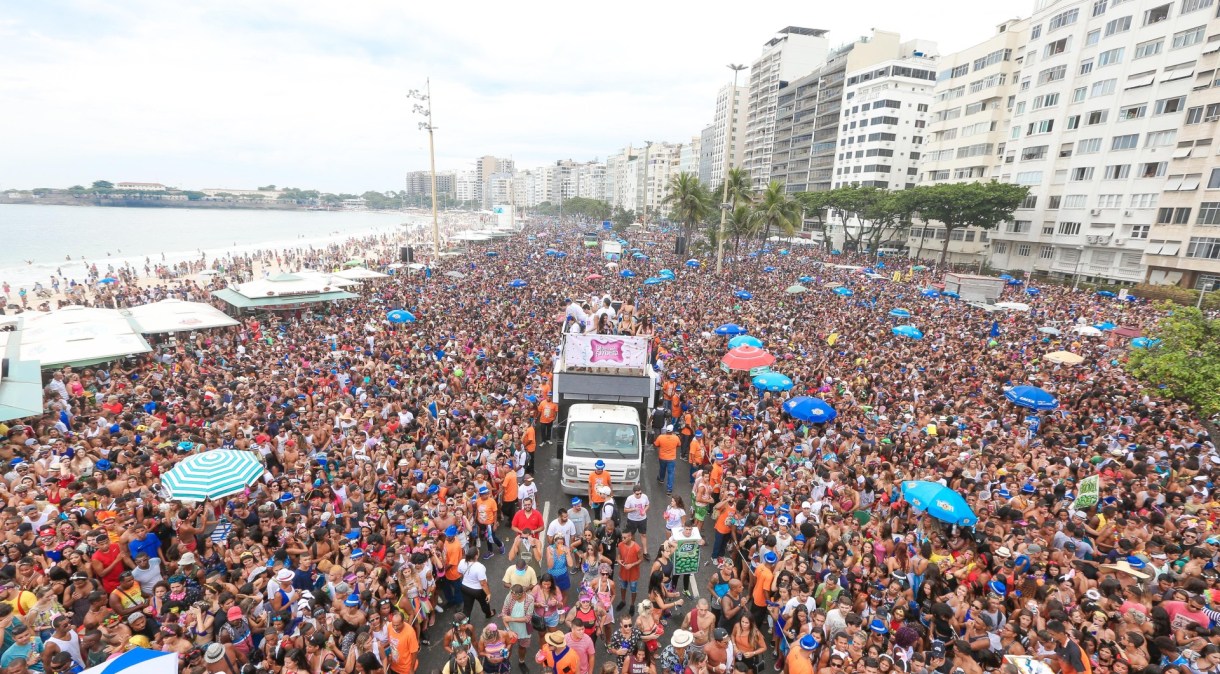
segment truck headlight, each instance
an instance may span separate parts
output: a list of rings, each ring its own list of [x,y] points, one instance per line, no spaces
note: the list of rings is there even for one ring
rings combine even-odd
[[[577,477],[577,470],[576,466],[563,466],[563,472],[566,477],[570,477],[574,478]]]
[[[630,482],[639,479],[639,469],[628,469],[625,473],[625,479]]]

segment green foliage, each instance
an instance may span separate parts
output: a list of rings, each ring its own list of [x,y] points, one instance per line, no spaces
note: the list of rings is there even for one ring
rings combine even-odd
[[[609,203],[601,200],[583,197],[575,197],[562,202],[563,213],[598,222],[611,219],[612,210]]]
[[[93,188],[98,190],[113,189],[114,186],[112,182],[107,181],[103,180],[93,181],[92,186]]]
[[[1000,223],[1011,220],[1013,213],[1029,192],[1029,187],[991,181],[987,182],[946,183],[915,188],[917,194],[913,198],[913,207],[927,220],[941,221],[947,231],[942,246],[940,261],[943,265],[948,246],[953,231],[961,227],[973,226],[988,230],[996,229]]]
[[[320,193],[316,190],[302,190],[298,188],[284,188],[277,200],[301,204],[309,203],[319,199]]]
[[[373,191],[367,191],[359,196],[365,199],[367,208],[377,210],[395,210],[401,208],[402,204],[402,200],[394,193],[385,193]]]
[[[759,214],[749,203],[741,203],[731,210],[726,218],[725,227],[726,241],[731,238],[734,242],[734,251],[738,249],[743,238],[748,239],[752,238],[758,234],[761,221]]]
[[[276,191],[276,185],[270,184],[271,185],[261,186],[257,188],[260,191]]]
[[[624,209],[621,205],[615,207],[611,217],[616,232],[625,233],[628,226],[629,226],[637,221],[637,216],[634,210],[630,210]]]
[[[197,201],[202,199],[206,196],[203,192],[193,191],[183,191],[183,194],[187,197],[189,201]]]
[[[706,187],[699,179],[697,175],[687,172],[682,172],[671,177],[667,188],[667,192],[661,203],[671,207],[671,219],[681,223],[688,237],[696,225],[706,220],[712,211],[712,199]]]
[[[751,187],[751,180],[747,170],[740,168],[731,168],[727,173],[728,191],[728,202],[734,206],[741,203],[748,203],[753,201],[755,196]],[[718,204],[723,197],[725,189],[725,184],[723,180],[711,195],[714,201]]]
[[[792,236],[801,220],[801,208],[797,201],[785,191],[784,185],[777,181],[771,181],[753,207],[757,221],[761,226],[763,231],[762,238],[764,247],[773,229],[785,237]]]
[[[1164,388],[1170,395],[1188,403],[1202,416],[1211,416],[1220,412],[1220,320],[1208,317],[1193,307],[1182,307],[1166,303],[1161,306],[1167,313],[1157,324],[1155,338],[1163,341],[1153,349],[1133,349],[1126,366],[1132,374],[1151,385]]]

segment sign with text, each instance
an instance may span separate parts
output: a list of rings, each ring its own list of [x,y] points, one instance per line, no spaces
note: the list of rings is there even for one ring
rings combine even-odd
[[[686,574],[693,574],[698,571],[700,564],[700,545],[698,540],[679,539],[672,556],[673,574],[677,575]]]
[[[586,335],[566,335],[565,340],[565,361],[568,366],[593,367],[610,367],[643,368],[648,362],[648,340],[644,337],[588,334]]]

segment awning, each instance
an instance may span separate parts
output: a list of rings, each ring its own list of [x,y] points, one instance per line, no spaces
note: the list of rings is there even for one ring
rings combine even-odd
[[[1160,81],[1165,82],[1172,81],[1189,77],[1194,74],[1194,67],[1173,70],[1162,74]]]
[[[1181,158],[1185,158],[1189,156],[1193,147],[1179,147],[1174,150],[1171,156],[1176,159]]]
[[[1166,273],[1164,270],[1151,270],[1148,277],[1148,283],[1151,285],[1164,285]]]
[[[1177,256],[1180,249],[1181,243],[1179,242],[1166,242],[1162,247],[1159,254],[1166,256]]]
[[[1220,40],[1212,40],[1206,44],[1201,53],[1204,54],[1210,54],[1215,52],[1220,51]]]
[[[1183,179],[1180,189],[1182,191],[1193,191],[1198,189],[1201,180],[1201,176],[1192,174]]]
[[[139,306],[123,311],[142,334],[170,333],[212,328],[236,326],[240,323],[209,304],[171,299]]]
[[[1183,275],[1183,272],[1177,271],[1166,271],[1165,281],[1167,285],[1177,285],[1180,281]]]
[[[20,335],[17,331],[0,333],[0,353],[4,358],[3,368],[0,372],[0,422],[40,415],[43,411],[43,395],[40,366],[37,361],[27,360],[19,360],[20,344]]]
[[[43,370],[67,365],[82,367],[149,352],[151,348],[128,318],[122,312],[111,309],[70,306],[24,320],[20,335],[22,360],[37,360]]]
[[[1149,75],[1130,80],[1125,84],[1124,89],[1132,89],[1150,85],[1154,82],[1155,75]]]
[[[281,307],[285,308],[308,304],[351,299],[356,299],[358,295],[344,291],[335,291],[320,293],[280,296],[252,298],[247,297],[229,288],[212,292],[212,296],[240,309],[254,308]]]
[[[362,267],[355,267],[334,273],[334,276],[344,279],[358,281],[372,280],[389,278],[389,275]]]

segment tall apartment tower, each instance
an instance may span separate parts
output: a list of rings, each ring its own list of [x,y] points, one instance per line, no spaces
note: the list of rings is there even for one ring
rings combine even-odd
[[[1193,91],[1207,27],[1216,3],[1205,0],[1177,0],[1163,4],[1153,0],[1043,0],[1030,19],[1029,39],[1019,58],[1020,75],[999,180],[1030,186],[1030,196],[1012,221],[991,234],[990,260],[994,267],[1097,282],[1137,283],[1145,278],[1144,253],[1170,171],[1170,163],[1186,121],[1187,98]],[[1163,247],[1153,255],[1165,256]]]
[[[985,41],[957,53],[942,56],[938,63],[938,73],[917,180],[921,185],[998,179],[1003,174],[1005,147],[1018,86],[1019,58],[1028,39],[1029,20],[1009,20],[999,25],[995,34]],[[948,249],[948,261],[956,263],[982,262],[989,248],[987,231],[974,228],[954,230]],[[910,228],[907,246],[910,253],[924,259],[938,259],[947,233],[944,228],[931,221]]]
[[[748,170],[756,188],[765,187],[770,180],[773,138],[774,140],[778,93],[782,85],[814,70],[825,60],[829,50],[825,30],[790,26],[781,30],[765,44],[762,55],[751,65],[748,89],[745,143],[741,166]]]
[[[725,165],[726,142],[728,144],[729,160],[733,168],[742,166],[745,147],[746,128],[748,119],[747,98],[749,88],[743,85],[734,86],[730,84],[721,88],[717,95],[715,114],[712,126],[712,146],[709,153],[712,158],[708,182],[709,186],[722,184]],[[733,120],[728,119],[732,108]]]
[[[1213,17],[1205,28],[1206,38],[1190,77],[1184,79],[1194,85],[1186,98],[1184,118],[1168,161],[1167,178],[1159,200],[1156,219],[1151,229],[1145,250],[1146,282],[1156,285],[1177,285],[1198,290],[1220,290],[1220,152],[1216,137],[1220,132],[1220,17]],[[1181,7],[1214,4],[1193,1]]]

